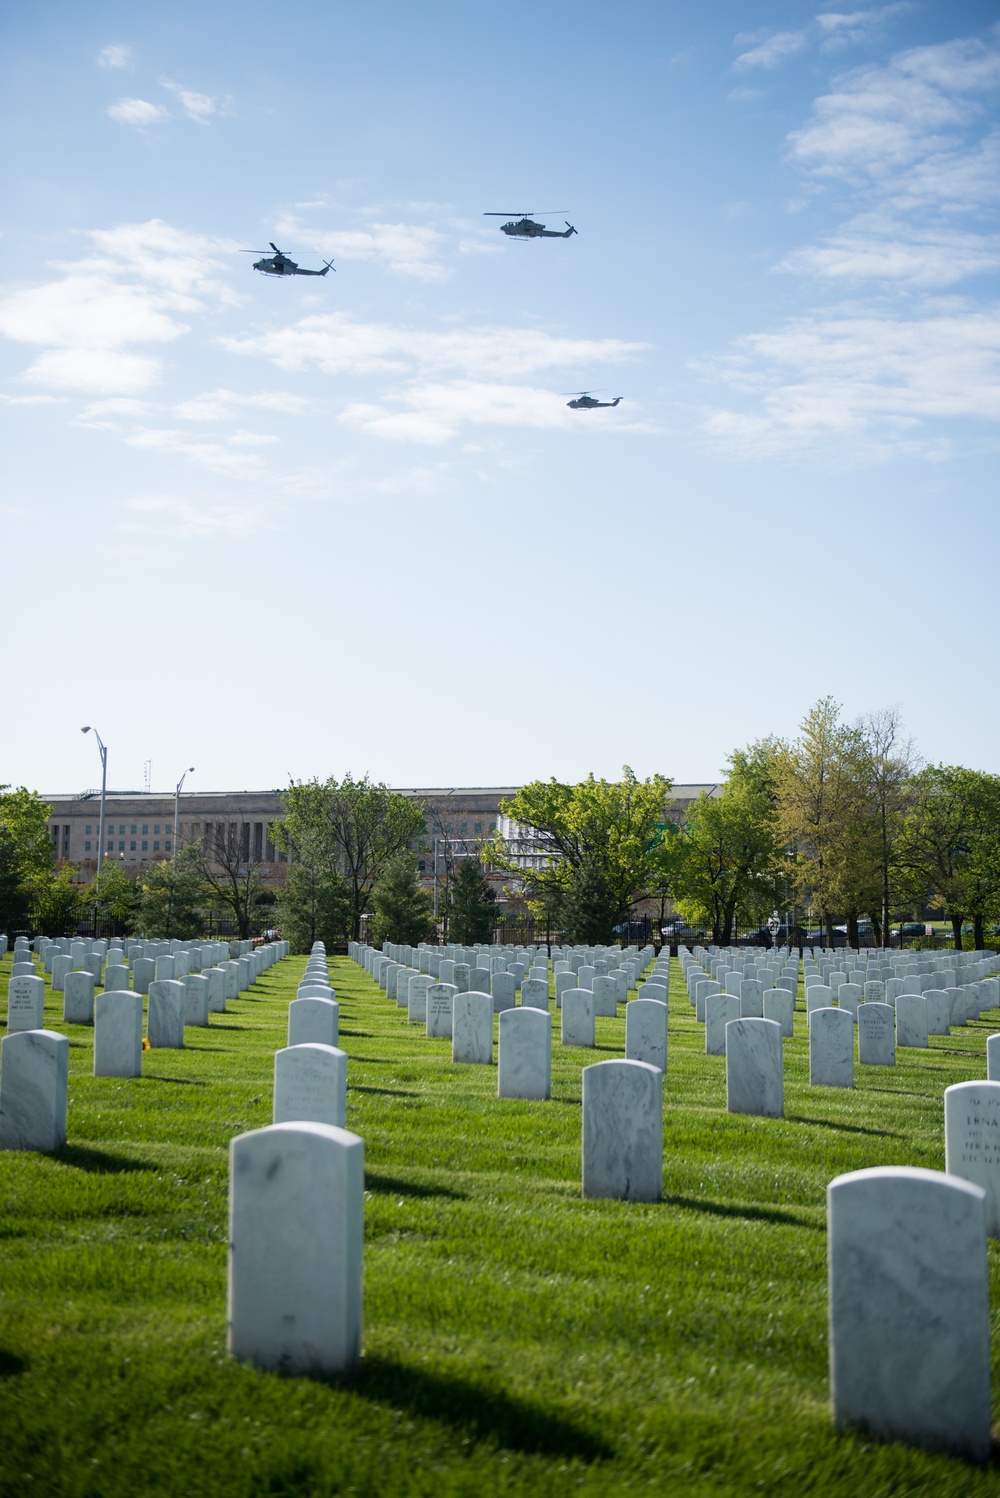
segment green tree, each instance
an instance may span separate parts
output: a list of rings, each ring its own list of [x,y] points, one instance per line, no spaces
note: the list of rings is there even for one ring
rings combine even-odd
[[[955,766],[928,766],[913,778],[914,803],[906,819],[900,845],[900,861],[911,877],[910,898],[927,901],[942,909],[952,926],[956,951],[962,948],[962,925],[971,916],[976,947],[984,946],[984,922],[1000,912],[1000,777]]]
[[[252,852],[249,823],[220,827],[210,841],[202,839],[182,851],[190,854],[203,892],[203,899],[216,907],[221,906],[231,918],[241,939],[249,939],[258,933],[266,919],[266,913],[274,904],[274,894],[266,887],[264,859]]]
[[[141,890],[136,880],[128,877],[116,861],[109,859],[104,861],[101,871],[90,883],[79,887],[81,905],[93,909],[97,915],[114,921],[121,935],[131,934],[142,897]]]
[[[289,941],[293,952],[308,953],[317,940],[323,941],[329,951],[350,930],[351,910],[350,898],[343,880],[322,863],[310,858],[302,858],[288,865],[286,882],[278,897],[277,917],[283,937]]]
[[[138,924],[144,935],[152,937],[187,939],[199,936],[205,929],[204,908],[206,892],[203,876],[203,860],[200,846],[192,845],[178,851],[173,858],[152,863],[141,875]]]
[[[856,868],[851,856],[871,859],[871,842],[859,834],[858,821],[865,816],[864,771],[865,750],[860,733],[840,722],[839,707],[831,698],[823,698],[812,707],[801,724],[800,737],[794,744],[784,747],[777,764],[780,839],[795,847],[795,876],[801,898],[817,907],[826,930],[828,944],[832,947],[835,915],[846,895],[853,897],[859,886],[870,887],[872,870]]]
[[[715,944],[729,945],[737,918],[759,922],[786,898],[787,886],[778,815],[778,770],[781,748],[774,740],[764,740],[729,756],[729,772],[719,797],[703,794],[694,802],[676,836],[666,841],[662,861],[664,878],[670,879],[681,916],[695,925],[710,924]]]
[[[369,938],[376,947],[386,941],[413,944],[427,938],[433,922],[433,898],[422,887],[418,878],[416,858],[412,854],[400,853],[385,862],[382,874],[372,893],[374,912]]]
[[[37,934],[53,937],[72,935],[76,931],[81,911],[81,895],[87,887],[73,883],[72,870],[64,866],[56,870],[50,871],[46,877],[37,881],[34,888],[33,921]]]
[[[51,878],[54,865],[54,852],[47,825],[52,809],[24,786],[12,791],[9,786],[0,786],[0,930],[12,934],[28,930],[34,908]]]
[[[611,782],[591,776],[577,785],[537,781],[520,788],[514,796],[500,803],[502,812],[521,826],[541,835],[541,846],[552,851],[549,867],[533,869],[526,879],[539,894],[548,890],[567,896],[584,864],[589,865],[588,882],[599,868],[615,903],[615,920],[625,916],[636,897],[644,893],[656,873],[657,850],[664,839],[666,798],[672,782],[659,774],[642,781],[625,765],[621,782]],[[517,851],[508,847],[499,831],[490,847],[490,862],[515,876],[526,877]]]
[[[361,918],[370,908],[373,891],[392,860],[407,851],[412,840],[424,830],[424,815],[419,805],[364,776],[357,781],[349,773],[341,780],[292,782],[283,796],[284,819],[273,828],[274,841],[292,858],[298,857],[298,849],[310,848],[309,857],[323,862],[331,876],[340,875],[346,884],[351,906],[351,933],[356,940],[360,937]]]
[[[877,866],[878,889],[877,908],[871,911],[877,945],[882,945],[889,930],[892,907],[898,903],[900,870],[897,852],[903,833],[907,813],[913,801],[913,778],[919,766],[913,742],[904,736],[900,716],[895,707],[870,713],[860,720],[857,727],[861,737],[863,789],[867,804],[874,848],[868,847],[867,855]]]
[[[572,942],[587,945],[610,944],[613,939],[613,927],[621,911],[620,901],[602,861],[586,856],[572,871],[571,879],[563,897],[563,917],[567,933]]]
[[[449,911],[449,935],[452,940],[465,946],[489,942],[495,914],[495,894],[485,878],[482,865],[478,859],[468,858],[459,861],[451,883]]]

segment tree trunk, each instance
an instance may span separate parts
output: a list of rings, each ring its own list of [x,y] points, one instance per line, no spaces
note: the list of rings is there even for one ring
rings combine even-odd
[[[955,951],[960,951],[963,949],[962,944],[962,927],[964,918],[961,914],[957,915],[953,914],[949,917],[952,925]]]
[[[881,948],[883,945],[883,937],[888,928],[888,923],[874,915],[871,917],[872,923],[875,946]]]
[[[833,916],[824,912],[822,916],[822,924],[826,932],[826,947],[833,948],[835,944],[834,941]]]
[[[974,940],[974,949],[981,951],[985,947],[984,930],[984,922],[981,914],[977,914],[973,916]]]
[[[849,916],[847,922],[847,938],[849,946],[855,949],[859,948],[858,935],[858,916],[855,914]]]

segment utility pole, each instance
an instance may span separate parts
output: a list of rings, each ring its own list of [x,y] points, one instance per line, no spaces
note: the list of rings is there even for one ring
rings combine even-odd
[[[81,728],[83,734],[93,731],[99,748],[102,766],[102,777],[99,828],[99,843],[97,869],[97,879],[101,876],[104,853],[105,831],[106,782],[107,778],[107,748],[96,729],[88,725]]]

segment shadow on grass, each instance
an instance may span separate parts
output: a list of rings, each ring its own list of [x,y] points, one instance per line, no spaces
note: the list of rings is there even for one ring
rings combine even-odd
[[[351,1091],[378,1095],[398,1097],[416,1097],[421,1096],[419,1092],[400,1089],[379,1087],[356,1084],[351,1086]]]
[[[143,1080],[153,1080],[181,1085],[207,1086],[207,1082],[201,1079],[165,1076],[161,1074],[143,1072]]]
[[[27,1361],[18,1355],[6,1349],[0,1348],[0,1379],[20,1375],[27,1371],[28,1365]]]
[[[467,1200],[466,1194],[441,1185],[417,1183],[365,1171],[365,1187],[373,1192],[422,1198],[439,1197],[455,1200]]]
[[[877,1137],[896,1138],[907,1137],[895,1131],[849,1124],[827,1119],[814,1118],[802,1115],[785,1114],[786,1121],[797,1122],[847,1132]]]
[[[148,1163],[110,1153],[104,1150],[78,1145],[65,1145],[51,1156],[60,1162],[91,1173],[108,1174],[139,1172],[146,1172],[155,1168]]]
[[[614,1448],[579,1424],[475,1381],[410,1366],[392,1359],[368,1354],[357,1372],[337,1381],[339,1386],[349,1388],[360,1396],[469,1433],[477,1441],[493,1441],[500,1447],[525,1453],[592,1461],[613,1456]]]
[[[826,1223],[817,1223],[778,1208],[767,1208],[751,1205],[730,1204],[700,1199],[694,1199],[672,1194],[664,1194],[661,1200],[664,1204],[714,1215],[738,1219],[766,1221],[826,1232]]]

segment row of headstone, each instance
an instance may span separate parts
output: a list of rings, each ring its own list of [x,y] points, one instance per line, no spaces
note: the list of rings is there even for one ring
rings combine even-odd
[[[231,1143],[228,1347],[234,1357],[286,1373],[339,1373],[353,1366],[360,1356],[363,1303],[362,1269],[364,1189],[364,1147],[362,1139],[346,1129],[347,1055],[339,1047],[339,1010],[322,941],[313,945],[288,1015],[288,1044],[274,1055],[273,1125],[237,1137]]]
[[[53,1150],[65,1143],[68,1100],[68,1037],[44,1028],[44,979],[36,972],[13,975],[8,983],[7,1033],[0,1044],[0,1148]],[[93,974],[86,970],[68,972],[64,992],[64,1018],[67,1023],[94,1024],[93,1075],[125,1078],[141,1076],[143,1041],[143,994],[129,989],[107,989],[95,995]],[[210,1010],[225,1011],[226,971],[210,967],[205,973],[188,973],[184,979],[153,979],[148,990],[147,1038],[150,1047],[183,1048],[185,1025],[208,1026]],[[276,942],[256,950],[250,968],[262,972],[288,954],[288,943]]]

